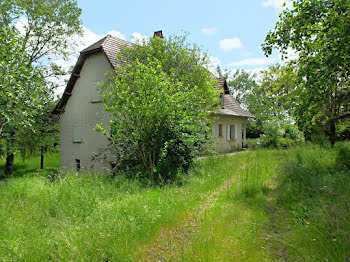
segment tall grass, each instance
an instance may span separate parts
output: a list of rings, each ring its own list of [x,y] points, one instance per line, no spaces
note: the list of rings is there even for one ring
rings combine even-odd
[[[283,232],[283,242],[290,247],[289,254],[291,262],[294,258],[300,261],[347,261],[350,256],[350,251],[349,247],[350,239],[350,171],[347,167],[349,160],[350,144],[338,144],[333,150],[311,145],[294,149],[290,155],[290,161],[282,165],[279,176],[279,182],[277,202],[281,208],[285,211],[283,215],[288,215],[291,220],[288,231]]]
[[[349,258],[350,228],[350,171],[348,167],[350,144],[339,144],[333,149],[309,145],[287,150],[269,150],[265,149],[228,156],[220,156],[198,160],[187,175],[175,184],[152,187],[142,181],[118,176],[114,178],[94,174],[58,173],[51,169],[38,172],[28,165],[28,172],[0,182],[0,261],[137,261],[165,229],[184,224],[186,217],[196,217],[191,235],[186,230],[178,243],[174,243],[174,259],[188,261],[345,261]],[[164,240],[172,242],[171,234]]]
[[[183,180],[181,186],[175,185],[168,185],[160,187],[149,187],[136,180],[125,179],[120,176],[114,179],[92,174],[79,174],[71,173],[59,176],[53,180],[43,175],[16,177],[7,180],[0,183],[0,261],[44,261],[48,260],[61,261],[131,261],[145,245],[150,242],[161,228],[177,222],[185,213],[196,208],[196,203],[225,181],[228,175],[232,175],[227,165],[232,168],[238,165],[239,160],[231,163],[222,163],[216,159],[202,159]]]
[[[271,253],[265,236],[269,221],[269,217],[266,211],[268,204],[268,200],[267,196],[273,186],[273,179],[275,175],[274,170],[284,158],[285,153],[279,150],[265,150],[265,149],[248,153],[242,156],[243,160],[235,171],[236,173],[235,179],[231,180],[225,191],[219,196],[217,200],[207,211],[201,222],[199,231],[185,247],[183,253],[184,261],[273,261],[276,257]],[[234,158],[227,161],[234,161]]]

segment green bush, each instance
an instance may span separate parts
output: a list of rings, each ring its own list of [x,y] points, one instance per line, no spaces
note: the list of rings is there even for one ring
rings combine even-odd
[[[288,148],[304,142],[304,138],[303,133],[298,130],[297,126],[289,124],[283,124],[280,120],[274,119],[264,123],[263,127],[264,133],[260,137],[258,142],[259,146],[266,148]]]
[[[342,168],[350,169],[350,145],[349,143],[347,144],[339,144],[337,147],[337,164]]]
[[[276,148],[281,146],[283,137],[285,133],[285,131],[281,125],[279,121],[274,119],[274,120],[269,121],[265,122],[263,126],[264,134],[261,135],[259,141],[259,145],[262,147],[268,148],[269,147]]]

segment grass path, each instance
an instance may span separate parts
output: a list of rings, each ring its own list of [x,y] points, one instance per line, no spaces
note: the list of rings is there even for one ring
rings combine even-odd
[[[174,226],[167,228],[163,228],[150,244],[146,246],[145,250],[140,255],[135,261],[170,261],[182,259],[184,248],[193,235],[196,234],[203,223],[202,221],[205,220],[206,213],[208,209],[213,206],[221,194],[227,190],[236,181],[236,177],[232,177],[227,180],[219,187],[209,193],[207,197],[203,201],[199,202],[197,208],[193,211],[185,214],[181,220]]]

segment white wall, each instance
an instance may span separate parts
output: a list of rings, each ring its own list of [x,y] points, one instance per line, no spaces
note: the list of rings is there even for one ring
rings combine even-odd
[[[61,163],[61,167],[74,169],[76,168],[75,159],[80,159],[82,169],[93,167],[98,170],[105,168],[111,168],[105,163],[96,163],[91,161],[91,156],[101,148],[106,147],[108,143],[105,136],[93,130],[97,123],[108,123],[109,118],[107,112],[103,111],[103,103],[92,103],[91,86],[97,82],[105,79],[104,73],[111,70],[110,63],[102,52],[100,52],[90,56],[86,59],[81,71],[80,76],[76,82],[71,95],[60,118]],[[80,122],[81,126],[82,143],[73,143],[73,125]]]
[[[245,117],[229,116],[215,116],[212,130],[214,138],[215,138],[215,147],[216,151],[221,152],[226,152],[232,150],[236,148],[242,148],[242,124],[246,124],[247,122],[247,118]],[[233,125],[237,126],[237,140],[232,140],[228,141],[227,138],[227,125]],[[223,133],[221,137],[219,137],[219,124],[222,124],[223,130],[222,128]]]

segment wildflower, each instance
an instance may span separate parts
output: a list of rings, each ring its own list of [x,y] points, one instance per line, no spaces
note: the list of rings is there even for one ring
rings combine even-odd
[[[311,222],[306,222],[307,225],[311,224],[309,223]]]
[[[314,241],[316,241],[315,237],[313,240]]]
[[[336,242],[336,238],[334,238],[333,241]]]
[[[326,184],[324,187],[325,188],[327,188]]]

